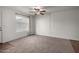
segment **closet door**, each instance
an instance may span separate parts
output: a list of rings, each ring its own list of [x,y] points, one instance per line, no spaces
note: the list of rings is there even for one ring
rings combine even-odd
[[[15,25],[16,23],[15,19],[16,21],[15,17],[16,19],[14,11],[8,8],[3,7],[2,10],[2,20],[3,24],[2,22],[3,32],[3,40],[1,41],[6,42],[7,42],[15,39],[16,31],[16,25]]]
[[[1,21],[1,6],[0,8],[0,44],[2,39],[1,38],[2,38],[1,35],[2,31],[1,33],[2,30]]]

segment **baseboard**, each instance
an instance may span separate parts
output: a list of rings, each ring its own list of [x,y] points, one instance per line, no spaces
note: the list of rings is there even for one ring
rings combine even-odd
[[[66,38],[54,36],[48,35],[43,35],[41,36],[45,36],[52,37],[61,39],[72,40],[79,41],[79,39],[77,38]],[[39,34],[38,34],[36,35],[41,35]]]

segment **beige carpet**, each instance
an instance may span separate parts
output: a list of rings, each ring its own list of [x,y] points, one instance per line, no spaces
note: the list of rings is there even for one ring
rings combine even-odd
[[[70,53],[74,52],[74,51],[71,44],[69,40],[56,38],[44,36],[37,35],[34,35],[30,36],[20,39],[15,40],[11,42],[8,43],[13,46],[11,47],[10,47],[1,51],[2,52],[7,53],[5,52],[9,53],[13,53],[11,52],[16,53]]]

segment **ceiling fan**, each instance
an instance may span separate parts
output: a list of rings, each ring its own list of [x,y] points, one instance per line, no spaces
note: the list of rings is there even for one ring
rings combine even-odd
[[[38,14],[44,15],[46,11],[47,10],[42,7],[38,6],[37,6],[32,8],[32,12],[36,15],[40,15]]]

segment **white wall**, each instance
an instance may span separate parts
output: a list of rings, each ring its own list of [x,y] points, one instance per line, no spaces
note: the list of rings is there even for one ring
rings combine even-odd
[[[16,12],[14,10],[4,7],[2,9],[2,24],[3,34],[2,32],[3,37],[2,42],[7,42],[13,40],[14,40],[21,37],[26,36],[29,34],[31,34],[26,32],[27,31],[20,32],[16,32]]]
[[[48,26],[50,26],[49,22],[50,24],[50,19],[49,21],[50,17],[49,15],[39,15],[41,16],[37,16],[36,19],[36,34],[43,35],[50,35],[50,27]]]
[[[79,9],[78,8],[76,9],[69,9],[56,12],[53,12],[49,14],[42,16],[41,15],[37,16],[36,17],[36,34],[41,35],[43,35],[55,37],[64,38],[68,39],[79,40]]]

